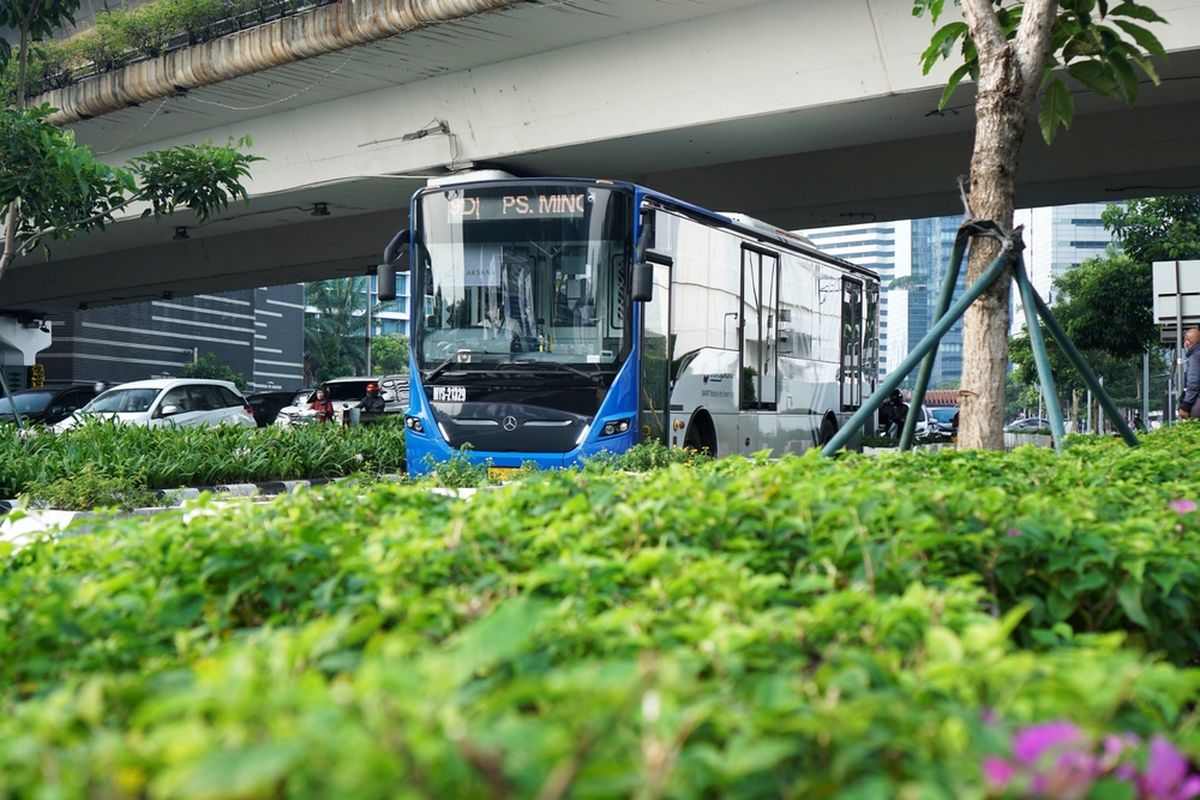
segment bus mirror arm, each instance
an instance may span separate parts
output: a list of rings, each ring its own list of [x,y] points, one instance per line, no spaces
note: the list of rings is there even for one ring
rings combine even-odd
[[[399,266],[395,263],[399,257],[401,248],[409,242],[409,229],[403,229],[395,235],[384,250],[383,262],[376,267],[377,289],[377,302],[388,302],[396,299],[396,274],[398,270],[407,271],[407,265]]]
[[[396,233],[385,249],[383,256],[382,264],[391,265],[396,261],[400,254],[400,250],[408,241],[410,237],[410,233],[409,229],[402,229]]]

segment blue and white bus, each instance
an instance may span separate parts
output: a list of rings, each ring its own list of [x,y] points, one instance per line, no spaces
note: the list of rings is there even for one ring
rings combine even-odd
[[[499,174],[432,181],[411,200],[411,227],[395,235],[379,269],[381,299],[394,294],[396,268],[411,270],[411,404],[406,414],[408,470],[419,475],[458,453],[502,470],[533,461],[543,467],[567,467],[602,451],[622,452],[641,440],[708,450],[715,455],[794,452],[825,443],[873,391],[878,374],[879,279],[874,273],[818,251],[807,239],[737,214],[715,213],[636,185],[606,180],[513,178]]]

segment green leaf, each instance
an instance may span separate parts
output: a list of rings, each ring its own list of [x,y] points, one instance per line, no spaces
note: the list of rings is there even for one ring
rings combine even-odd
[[[197,799],[262,796],[268,796],[274,793],[278,781],[286,776],[289,768],[302,754],[299,746],[279,743],[248,744],[237,749],[221,750],[208,754],[182,770],[173,794]]]
[[[1119,603],[1129,618],[1145,629],[1151,626],[1142,605],[1142,585],[1131,581],[1125,583],[1118,589],[1117,596]]]
[[[1123,2],[1111,10],[1110,16],[1124,16],[1129,17],[1147,22],[1156,22],[1165,23],[1167,21],[1150,8],[1133,2]]]
[[[1161,84],[1161,79],[1156,69],[1150,60],[1135,52],[1128,52],[1128,57],[1137,64],[1156,86]]]
[[[946,25],[936,31],[929,45],[923,53],[921,58],[923,74],[928,74],[937,61],[947,57],[953,49],[956,41],[961,37],[965,37],[968,33],[967,24],[960,22],[954,22]]]
[[[1087,795],[1090,800],[1135,800],[1137,795],[1135,788],[1129,781],[1112,778],[1102,778],[1093,784]]]
[[[504,602],[495,610],[463,631],[461,639],[452,649],[452,666],[448,672],[453,682],[460,683],[477,672],[488,669],[520,652],[534,632],[542,613],[542,606],[524,597],[518,597]]]
[[[1039,124],[1043,137],[1047,144],[1052,143],[1055,137],[1059,126],[1069,129],[1074,116],[1074,109],[1073,100],[1068,88],[1061,78],[1055,77],[1050,83],[1043,97],[1042,103],[1039,114]]]
[[[1071,63],[1067,69],[1068,73],[1082,83],[1085,87],[1098,94],[1120,100],[1122,96],[1118,89],[1117,82],[1111,71],[1104,62],[1093,60]]]
[[[1164,57],[1166,52],[1158,38],[1150,31],[1143,27],[1124,20],[1114,20],[1114,24],[1129,34],[1142,49],[1152,56]]]
[[[938,103],[937,110],[944,110],[950,98],[964,77],[971,73],[971,64],[963,64],[954,71],[949,78]]]
[[[1138,87],[1137,77],[1132,67],[1123,53],[1111,53],[1106,60],[1110,66],[1123,91],[1126,101],[1131,104],[1136,102]]]

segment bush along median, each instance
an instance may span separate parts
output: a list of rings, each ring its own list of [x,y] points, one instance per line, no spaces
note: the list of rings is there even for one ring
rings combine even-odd
[[[76,503],[68,507],[83,511],[97,504],[130,507],[140,504],[155,490],[224,484],[340,477],[356,473],[401,472],[404,468],[405,447],[403,421],[396,419],[365,426],[310,425],[293,428],[248,429],[230,426],[211,428],[152,428],[95,421],[60,435],[43,430],[20,435],[8,425],[0,434],[0,498],[27,494],[36,500]],[[115,497],[110,490],[124,486],[128,490]]]
[[[148,797],[564,797],[1185,797],[1196,787],[1197,728],[1200,519],[1189,465],[1200,455],[1200,430],[1152,434],[1137,451],[1109,442],[1080,443],[1062,457],[1030,447],[1011,453],[954,453],[670,464],[643,474],[593,470],[535,474],[463,503],[406,485],[328,486],[264,503],[168,512],[152,519],[99,522],[89,537],[45,539],[5,556],[0,581],[0,795]]]

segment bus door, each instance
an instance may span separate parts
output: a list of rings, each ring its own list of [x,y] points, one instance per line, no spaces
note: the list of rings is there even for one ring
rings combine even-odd
[[[864,288],[861,280],[843,276],[842,281],[841,328],[841,355],[839,373],[841,392],[841,411],[855,411],[862,404],[864,335],[863,326],[863,300]]]
[[[740,406],[743,411],[773,411],[777,408],[778,304],[779,256],[775,254],[744,245],[742,255],[741,370],[741,395]],[[761,446],[762,422],[760,414],[744,414],[739,429],[740,443],[744,449],[754,450]]]
[[[671,341],[670,336],[672,317],[670,266],[654,263],[653,268],[653,298],[641,306],[642,317],[640,376],[640,441],[658,441],[669,445],[669,404],[671,357]]]
[[[864,342],[863,363],[864,361],[863,394],[868,397],[874,393],[879,377],[879,310],[880,291],[879,285],[874,283],[867,286],[866,319],[863,338]]]

